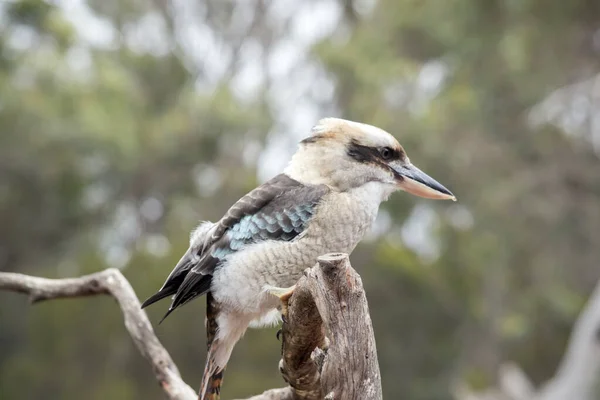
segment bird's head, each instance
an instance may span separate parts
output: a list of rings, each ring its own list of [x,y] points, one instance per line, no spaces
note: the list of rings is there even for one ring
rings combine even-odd
[[[374,126],[336,118],[327,118],[321,120],[312,130],[312,135],[302,141],[285,172],[291,177],[306,184],[325,184],[337,190],[344,191],[359,187],[373,182],[381,188],[385,196],[396,190],[402,190],[421,197],[433,199],[455,199],[454,195],[442,185],[412,164],[403,148],[394,137],[385,131]]]

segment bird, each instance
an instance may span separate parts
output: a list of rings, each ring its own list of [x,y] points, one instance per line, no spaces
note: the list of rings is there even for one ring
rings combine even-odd
[[[163,320],[173,311],[200,296],[207,294],[206,322],[208,351],[199,399],[218,399],[224,370],[234,347],[249,327],[272,326],[280,321],[279,299],[273,295],[275,288],[285,288],[293,286],[305,270],[315,264],[318,256],[331,252],[351,253],[375,221],[380,205],[393,193],[400,190],[423,198],[457,200],[451,191],[412,164],[404,149],[391,134],[373,125],[337,118],[323,118],[315,125],[308,136],[302,140],[284,171],[251,191],[235,203],[217,223],[203,221],[191,234],[189,247],[159,290],[142,304],[144,308],[166,297],[172,297],[171,304]]]

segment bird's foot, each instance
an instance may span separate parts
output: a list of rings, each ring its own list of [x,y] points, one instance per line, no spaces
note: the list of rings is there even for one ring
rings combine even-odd
[[[290,298],[294,291],[295,287],[295,285],[292,286],[287,288],[283,288],[272,286],[268,286],[266,287],[266,291],[270,294],[275,296],[279,298],[282,302],[286,302]]]
[[[281,339],[282,331],[281,327],[276,333],[276,337],[279,342]]]
[[[271,294],[279,298],[281,302],[281,309],[280,307],[282,321],[285,323],[287,322],[286,320],[288,309],[288,300],[292,295],[295,289],[295,285],[287,288],[282,288],[271,286],[266,287],[266,291]]]

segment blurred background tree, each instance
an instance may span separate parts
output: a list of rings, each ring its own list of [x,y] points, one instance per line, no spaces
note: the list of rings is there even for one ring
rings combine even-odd
[[[109,267],[121,267],[142,299],[155,291],[187,246],[187,233],[202,219],[216,220],[239,196],[281,170],[297,143],[320,117],[333,115],[375,124],[396,135],[417,165],[447,185],[459,198],[458,204],[434,203],[399,194],[386,204],[373,232],[352,256],[353,266],[363,275],[377,339],[385,399],[433,400],[450,398],[454,383],[465,381],[476,388],[492,385],[501,362],[514,359],[537,384],[551,377],[561,356],[573,322],[600,275],[600,91],[600,3],[594,0],[548,1],[405,0],[203,1],[10,0],[0,2],[0,269],[51,277],[75,276]],[[161,398],[151,372],[133,348],[113,301],[99,298],[51,302],[30,308],[23,297],[0,292],[0,399],[106,399]],[[281,385],[277,364],[279,348],[273,330],[250,331],[235,350],[224,385],[224,398],[246,395]],[[199,381],[204,363],[203,300],[177,312],[156,331],[189,383]],[[155,323],[163,312],[159,305],[148,312]]]

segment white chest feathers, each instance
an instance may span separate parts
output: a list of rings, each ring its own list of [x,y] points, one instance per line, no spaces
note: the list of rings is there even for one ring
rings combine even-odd
[[[318,213],[311,222],[306,234],[306,240],[311,241],[316,241],[324,245],[321,251],[326,252],[338,251],[350,253],[371,227],[377,215],[380,203],[392,192],[380,183],[373,182],[345,192],[334,192],[327,196],[319,206]]]

